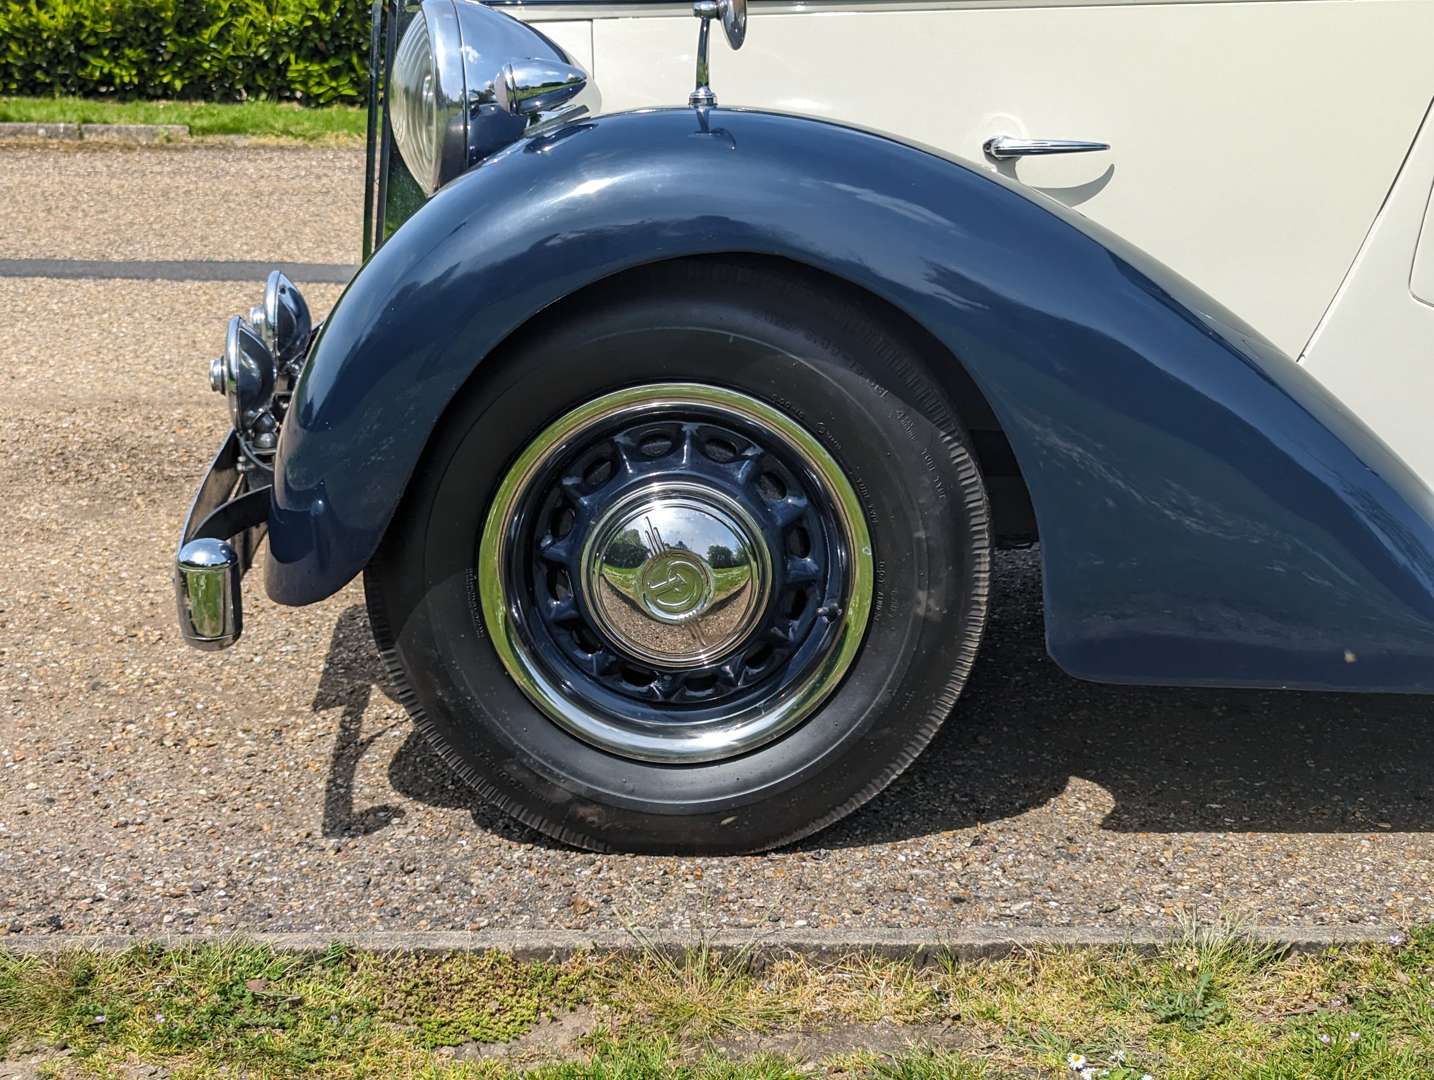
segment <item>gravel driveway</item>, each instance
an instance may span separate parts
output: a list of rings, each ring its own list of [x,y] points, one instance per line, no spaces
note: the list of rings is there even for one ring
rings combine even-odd
[[[1038,551],[1001,557],[990,635],[969,687],[936,743],[897,784],[854,817],[797,848],[754,858],[702,859],[601,856],[562,849],[478,804],[422,745],[382,683],[357,584],[312,609],[277,610],[252,581],[246,635],[234,650],[200,655],[178,642],[168,576],[174,535],[193,486],[224,429],[224,410],[205,385],[206,360],[220,347],[224,318],[254,301],[259,285],[0,278],[0,454],[0,506],[0,933],[504,928],[955,927],[966,925],[1166,926],[1181,909],[1291,926],[1434,919],[1434,702],[1411,698],[1102,687],[1067,678],[1043,655]],[[44,150],[0,147],[0,257],[355,259],[361,156],[351,151],[274,149]],[[306,289],[322,312],[339,288]]]

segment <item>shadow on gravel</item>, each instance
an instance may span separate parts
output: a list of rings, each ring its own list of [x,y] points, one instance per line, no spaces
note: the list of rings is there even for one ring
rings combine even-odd
[[[388,803],[356,809],[353,787],[360,758],[395,725],[387,724],[364,733],[364,716],[374,692],[396,701],[386,679],[363,605],[353,605],[343,611],[336,623],[312,707],[316,713],[341,708],[325,791],[322,831],[327,838],[357,837],[375,833],[403,817],[403,809]],[[562,846],[498,812],[468,788],[404,718],[396,722],[409,730],[406,738],[387,765],[392,788],[401,795],[438,807],[468,810],[478,827],[519,842],[554,847]]]
[[[373,643],[365,611],[360,604],[347,608],[335,624],[321,677],[311,707],[315,713],[341,709],[325,792],[322,831],[326,838],[367,835],[380,830],[403,816],[403,809],[385,803],[360,810],[355,809],[353,787],[359,760],[374,742],[388,731],[385,727],[363,736],[363,719],[374,691],[388,694],[378,653]]]
[[[933,744],[893,786],[856,814],[801,845],[810,850],[895,841],[988,823],[1036,808],[1063,792],[1072,776],[1084,778],[1109,792],[1114,804],[1100,826],[1106,830],[1142,832],[1327,832],[1434,831],[1434,701],[1417,697],[1104,686],[1077,681],[1061,672],[1044,651],[1038,550],[998,556],[995,598],[985,641],[968,687]],[[355,810],[352,790],[357,761],[383,731],[362,733],[370,693],[384,684],[363,608],[346,609],[336,625],[314,709],[342,707],[325,805],[325,836],[360,835],[381,829],[402,814],[386,804]],[[478,826],[524,843],[554,843],[490,809],[412,732],[389,763],[390,782],[400,794],[432,805],[469,810]]]
[[[1412,696],[1111,686],[1081,682],[1063,673],[1045,653],[1039,551],[999,555],[994,602],[985,640],[968,685],[936,740],[901,778],[857,814],[808,842],[811,848],[850,846],[902,839],[989,822],[1029,811],[1061,793],[1071,777],[1085,778],[1109,792],[1114,804],[1100,826],[1106,830],[1138,832],[1353,832],[1434,831],[1434,700]]]

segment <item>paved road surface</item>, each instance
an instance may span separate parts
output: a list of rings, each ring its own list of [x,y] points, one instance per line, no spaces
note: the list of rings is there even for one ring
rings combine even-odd
[[[254,302],[258,284],[0,278],[0,456],[0,841],[0,933],[567,927],[953,927],[970,924],[1166,926],[1180,909],[1287,925],[1426,920],[1434,916],[1434,702],[1411,698],[1117,688],[1083,684],[1061,674],[1042,654],[1038,552],[1002,557],[990,635],[969,687],[938,741],[896,785],[851,819],[793,850],[746,859],[631,858],[566,851],[493,814],[464,791],[416,738],[382,683],[356,586],[309,610],[277,610],[251,587],[246,638],[232,651],[202,656],[177,641],[167,577],[182,508],[225,423],[204,376],[228,315]],[[0,149],[0,258],[355,260],[361,155],[333,149]],[[322,311],[339,291],[327,284],[307,290]]]

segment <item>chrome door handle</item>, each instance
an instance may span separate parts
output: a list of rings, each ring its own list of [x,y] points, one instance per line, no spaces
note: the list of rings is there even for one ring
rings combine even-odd
[[[983,145],[983,151],[989,157],[998,161],[1030,156],[1106,151],[1110,149],[1109,143],[1062,139],[1025,139],[1000,135],[988,139]]]

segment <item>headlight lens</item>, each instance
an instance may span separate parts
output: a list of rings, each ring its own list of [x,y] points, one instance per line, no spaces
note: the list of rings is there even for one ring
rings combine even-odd
[[[394,59],[390,108],[390,119],[395,139],[406,165],[428,195],[436,189],[440,168],[439,138],[442,128],[439,110],[436,60],[425,18],[421,14],[415,17],[402,38]]]
[[[574,117],[597,112],[600,100],[582,68],[576,66],[561,48],[532,27],[473,0],[425,0],[402,36],[393,62],[389,84],[389,120],[402,160],[426,196],[494,152],[527,135]]]

